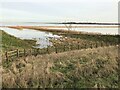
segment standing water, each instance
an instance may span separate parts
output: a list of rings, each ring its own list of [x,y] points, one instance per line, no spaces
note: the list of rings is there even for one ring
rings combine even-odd
[[[20,30],[9,28],[2,27],[3,26],[64,26],[64,28],[49,28],[51,29],[55,29],[62,30],[60,29],[64,30],[68,30],[69,29],[67,28],[69,25],[66,27],[66,25],[54,24],[48,24],[32,23],[3,23],[1,27],[0,27],[0,29],[6,32],[11,35],[12,35],[21,39],[33,39],[37,41],[36,45],[37,44],[36,48],[44,48],[48,46],[52,46],[52,44],[49,40],[50,37],[59,38],[62,36],[54,35],[51,33],[40,31],[30,29],[26,29]],[[120,33],[118,33],[118,29],[117,27],[115,28],[93,28],[95,27],[91,28],[75,28],[75,27],[73,28],[71,27],[69,30],[84,32],[100,33],[103,34],[110,34],[115,35]],[[88,26],[96,26],[94,25],[86,25]],[[77,26],[81,26],[80,25],[76,25]],[[105,26],[107,25],[103,25],[101,26]],[[73,25],[71,26],[76,26],[74,25]],[[84,25],[82,25],[82,26],[86,26]]]
[[[51,33],[39,31],[36,30],[26,29],[21,30],[9,28],[2,28],[4,27],[0,28],[0,30],[2,30],[9,34],[21,39],[25,39],[36,40],[37,42],[35,43],[38,45],[34,47],[39,48],[46,48],[48,46],[52,46],[52,44],[49,40],[50,37],[59,38],[62,36],[54,35]]]

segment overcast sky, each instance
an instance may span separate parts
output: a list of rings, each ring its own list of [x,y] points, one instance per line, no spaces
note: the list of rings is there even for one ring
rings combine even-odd
[[[57,22],[70,21],[74,21],[91,22],[118,22],[118,1],[120,0],[18,0],[20,1],[14,0],[1,0],[0,3],[0,21],[5,22]]]

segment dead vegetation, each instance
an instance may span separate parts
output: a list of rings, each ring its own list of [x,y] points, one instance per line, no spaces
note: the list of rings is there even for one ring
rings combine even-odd
[[[86,88],[91,87],[89,88],[99,87],[103,88],[106,87],[113,88],[117,88],[118,86],[118,47],[112,46],[108,46],[110,47],[101,47],[94,49],[88,49],[78,50],[66,52],[55,54],[55,53],[43,55],[33,56],[23,57],[16,60],[7,62],[3,62],[3,67],[2,71],[3,79],[3,87],[6,88],[12,88],[10,87],[19,88]],[[8,66],[6,65],[9,64]]]

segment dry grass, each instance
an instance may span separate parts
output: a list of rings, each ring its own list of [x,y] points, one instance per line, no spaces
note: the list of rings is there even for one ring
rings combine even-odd
[[[43,55],[33,56],[26,57],[20,58],[14,61],[11,62],[13,63],[8,62],[8,64],[12,64],[7,67],[5,65],[2,71],[3,73],[3,87],[15,87],[19,88],[22,87],[26,88],[30,87],[35,88],[65,88],[65,87],[69,88],[73,88],[100,87],[106,87],[117,88],[118,86],[118,72],[117,74],[118,66],[118,47],[112,46],[109,47],[101,47],[94,49],[89,49],[77,50],[66,52],[55,54],[55,53]],[[5,63],[6,62],[2,63],[5,64]]]

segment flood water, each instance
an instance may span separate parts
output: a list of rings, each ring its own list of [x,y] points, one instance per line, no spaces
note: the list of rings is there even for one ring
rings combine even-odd
[[[71,28],[71,30],[77,31],[88,32],[92,32],[104,34],[114,34],[112,35],[120,34],[118,32],[118,28]],[[16,23],[11,23],[7,22],[9,23],[2,23],[0,26],[64,26],[67,28],[50,28],[53,29],[58,29],[62,30],[60,29],[68,30],[67,26],[68,28],[69,26],[69,24],[66,25],[62,24],[46,24],[37,22],[31,23],[33,22],[29,23],[31,22],[27,23],[18,23],[20,22]],[[83,25],[71,25],[74,26],[99,26],[97,25],[87,25],[81,24]],[[119,26],[117,25],[98,25],[101,26]]]
[[[72,28],[69,30],[76,31],[84,32],[95,33],[100,33],[105,35],[110,34],[111,35],[115,35],[119,34],[118,29],[119,28]],[[68,30],[68,28],[64,28],[64,30]],[[59,28],[52,28],[55,29],[61,29]]]
[[[9,34],[21,39],[25,39],[36,40],[37,41],[36,44],[37,44],[36,48],[46,48],[48,46],[52,46],[52,43],[48,40],[51,38],[59,38],[62,36],[54,35],[51,33],[34,30],[28,29],[19,30],[10,28],[0,28],[0,30],[2,30]]]
[[[52,44],[49,40],[50,37],[59,38],[62,36],[54,35],[51,33],[40,31],[28,29],[19,30],[15,29],[2,27],[3,26],[64,26],[66,25],[52,24],[47,24],[31,23],[3,23],[0,28],[2,30],[6,32],[11,35],[12,35],[21,39],[34,39],[38,42],[36,44],[38,45],[35,47],[39,48],[43,48],[49,46],[47,45],[52,46]],[[118,28],[72,28],[69,30],[77,31],[88,32],[97,33],[106,34],[110,34],[114,35],[119,34],[118,32]],[[67,26],[66,28],[52,28],[50,29],[68,30]],[[76,26],[80,26],[80,25],[76,25]],[[105,26],[107,25],[103,25],[101,26]],[[86,26],[84,25],[82,25],[82,26]],[[94,26],[96,25],[91,25]],[[72,26],[74,26],[73,24]],[[89,26],[88,24],[87,26]]]

